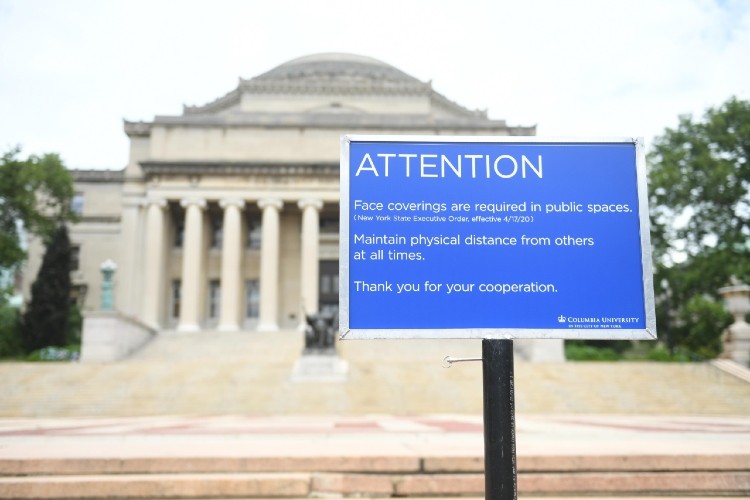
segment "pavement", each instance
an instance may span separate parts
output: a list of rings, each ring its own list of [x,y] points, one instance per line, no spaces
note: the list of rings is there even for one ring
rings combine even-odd
[[[41,419],[11,418],[0,419],[0,460],[117,457],[291,457],[419,456],[482,457],[484,448],[482,419],[479,415],[437,415],[407,416],[376,415],[362,416],[249,417],[236,415],[201,417],[189,416]],[[571,456],[623,456],[646,457],[706,455],[718,457],[746,455],[750,467],[750,416],[728,417],[580,415],[551,416],[519,414],[516,418],[517,457]]]
[[[220,496],[249,498],[339,496],[375,497],[400,496],[482,498],[484,457],[482,417],[444,414],[412,416],[373,415],[363,416],[272,417],[226,416],[163,416],[159,417],[0,419],[0,498],[172,498],[200,498]],[[516,433],[519,489],[522,498],[541,494],[550,497],[656,497],[687,498],[750,495],[750,417],[708,417],[584,415],[557,416],[517,415]]]

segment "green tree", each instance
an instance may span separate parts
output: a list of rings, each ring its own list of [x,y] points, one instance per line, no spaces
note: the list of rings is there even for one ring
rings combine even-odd
[[[714,358],[723,351],[720,337],[714,333],[720,332],[731,323],[731,316],[726,312],[721,304],[706,296],[693,296],[680,310],[677,323],[674,327],[680,340],[680,346],[701,358]]]
[[[60,223],[73,220],[75,216],[70,209],[70,202],[74,194],[72,177],[57,154],[47,154],[40,156],[30,156],[25,160],[20,158],[20,148],[16,147],[0,156],[0,269],[11,269],[25,259],[25,252],[21,244],[20,235],[21,225],[25,231],[42,237],[45,242],[49,240]]]
[[[71,286],[70,271],[71,249],[66,225],[60,225],[46,249],[38,275],[31,288],[31,299],[22,320],[22,335],[25,348],[29,352],[48,346],[58,346],[63,347],[68,344],[69,319],[71,304]]]
[[[655,286],[657,298],[657,329],[671,350],[681,348],[700,356],[712,356],[720,351],[719,337],[729,318],[721,311],[717,288],[728,284],[731,275],[747,282],[750,278],[750,102],[732,98],[719,107],[708,109],[702,119],[697,120],[690,116],[681,116],[677,128],[667,129],[663,135],[655,139],[649,158],[649,183],[653,247],[655,260]]]
[[[19,312],[17,308],[9,304],[8,298],[11,292],[4,290],[0,290],[0,359],[17,357],[23,353],[23,348],[19,331]]]

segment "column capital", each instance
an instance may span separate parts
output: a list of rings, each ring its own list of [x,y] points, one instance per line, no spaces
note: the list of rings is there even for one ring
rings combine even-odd
[[[196,206],[201,209],[205,209],[207,205],[206,199],[201,198],[184,198],[180,200],[180,204],[183,208],[187,208],[189,206]]]
[[[323,201],[319,199],[311,198],[303,198],[298,201],[298,205],[300,209],[304,210],[306,207],[310,207],[314,208],[318,211],[322,210],[323,205]]]
[[[257,201],[259,208],[264,209],[268,207],[273,208],[280,210],[283,206],[283,200],[276,198],[266,198]]]
[[[246,203],[244,199],[238,198],[228,198],[219,200],[219,205],[223,210],[230,206],[235,206],[240,209],[244,209]]]
[[[147,197],[144,201],[144,205],[147,206],[152,206],[152,205],[156,206],[160,208],[166,208],[168,203],[166,199],[165,198],[157,197]]]

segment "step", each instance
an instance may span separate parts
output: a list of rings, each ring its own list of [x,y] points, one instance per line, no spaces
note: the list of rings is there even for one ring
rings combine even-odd
[[[276,498],[305,497],[309,496],[311,480],[309,474],[291,473],[218,473],[216,474],[136,474],[102,475],[37,476],[0,478],[0,498],[33,499],[58,499],[151,498],[182,498],[187,499],[216,497],[235,498],[255,498],[272,497]]]
[[[194,499],[203,498],[300,498],[330,496],[412,497],[483,496],[484,476],[476,473],[460,474],[407,474],[403,475],[338,473],[191,473],[187,474],[127,474],[0,477],[0,498],[32,499],[64,498],[95,499],[112,498],[149,499],[166,498]],[[612,496],[634,495],[672,496],[676,495],[735,496],[750,494],[750,472],[729,472],[597,473],[519,473],[518,488],[520,495]]]
[[[606,495],[641,495],[648,494],[661,496],[684,495],[733,496],[750,494],[750,472],[707,472],[701,473],[691,472],[675,473],[671,472],[657,473],[640,472],[634,473],[518,473],[518,493],[529,495],[579,495],[586,496],[599,494]],[[396,496],[455,495],[481,495],[484,491],[484,476],[480,474],[432,474],[434,475],[405,476],[396,480],[394,492]]]
[[[215,339],[221,346],[195,341],[195,354],[169,354],[167,350],[151,357],[110,364],[62,363],[0,363],[0,379],[4,380],[1,417],[99,417],[193,415],[251,415],[326,414],[359,415],[396,411],[403,415],[446,413],[478,415],[483,412],[481,364],[469,363],[446,370],[441,367],[441,360],[447,355],[472,357],[475,350],[455,344],[402,344],[359,342],[342,346],[341,357],[349,363],[349,378],[340,382],[293,382],[291,378],[301,347],[274,347],[269,337],[262,340],[245,335],[231,356],[223,354],[233,342]],[[520,414],[629,414],[730,416],[750,414],[750,386],[745,375],[727,362],[707,363],[581,362],[560,364],[519,362],[515,367],[516,411]],[[284,335],[279,344],[289,344],[289,337]],[[415,383],[399,384],[408,379]]]
[[[311,473],[342,472],[369,474],[445,474],[482,473],[484,469],[484,456],[260,456],[252,457],[235,456],[221,457],[190,456],[176,457],[135,457],[126,459],[113,457],[81,458],[30,458],[0,459],[0,476],[58,475],[137,474],[162,473],[257,473],[286,471]],[[750,454],[720,455],[616,455],[582,456],[555,455],[518,457],[518,469],[520,473],[568,472],[715,472],[750,471]]]
[[[355,472],[378,473],[416,473],[422,471],[422,463],[419,457],[387,456],[348,456],[286,457],[282,456],[260,457],[189,457],[176,457],[108,458],[80,458],[0,459],[0,476],[29,475],[85,475],[108,474],[188,473],[218,473],[251,472],[255,473],[287,471],[300,472]]]

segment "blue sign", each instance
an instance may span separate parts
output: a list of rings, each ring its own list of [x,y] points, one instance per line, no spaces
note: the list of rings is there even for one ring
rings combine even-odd
[[[528,138],[409,137],[347,136],[342,138],[341,183],[340,329],[342,338],[656,338],[643,146],[641,140],[575,141],[545,141]]]

